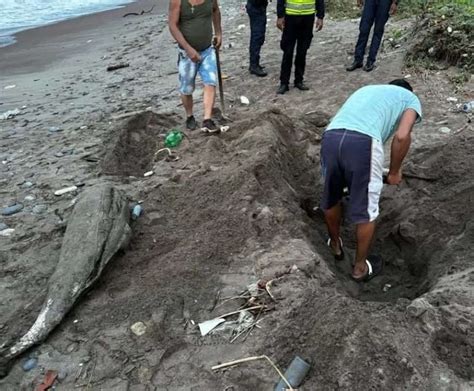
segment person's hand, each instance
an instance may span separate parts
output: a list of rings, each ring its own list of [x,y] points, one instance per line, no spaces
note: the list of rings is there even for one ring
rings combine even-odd
[[[389,15],[393,15],[396,14],[397,10],[397,4],[394,0],[391,5],[389,13],[391,14]]]
[[[397,185],[401,183],[402,179],[402,174],[400,170],[399,172],[395,173],[389,172],[387,176],[387,184],[392,185]]]
[[[186,50],[186,52],[188,56],[193,62],[197,63],[201,61],[201,57],[200,55],[194,48],[190,47],[190,48]]]
[[[285,26],[285,19],[283,16],[282,18],[278,18],[276,23],[276,27],[280,30],[283,31],[283,30]]]
[[[317,18],[315,24],[316,31],[321,31],[323,27],[323,19]]]
[[[364,4],[364,0],[357,0],[357,5],[358,7],[362,7]]]
[[[213,39],[213,44],[216,49],[219,49],[221,47],[222,43],[222,35],[218,34],[220,35],[215,35]]]

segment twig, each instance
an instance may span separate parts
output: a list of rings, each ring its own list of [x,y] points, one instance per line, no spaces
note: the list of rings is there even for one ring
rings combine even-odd
[[[284,375],[272,361],[269,357],[265,355],[260,355],[262,356],[257,356],[245,358],[229,362],[214,366],[210,369],[215,370],[216,370],[224,368],[231,366],[238,365],[247,362],[259,360],[264,359],[266,359],[270,364],[277,372],[281,378],[285,383],[287,386],[289,391],[295,391],[290,384]]]
[[[262,305],[257,305],[259,306],[249,307],[251,308],[246,308],[228,313],[217,317],[215,318],[224,318],[233,315],[238,314],[244,311],[249,311],[257,309],[262,309],[266,306]]]
[[[454,132],[453,131],[453,135],[456,135],[460,133],[465,130],[465,129],[469,127],[469,124],[467,124],[463,126]]]
[[[107,67],[107,71],[112,71],[117,70],[123,68],[129,67],[129,64],[127,63],[118,63],[120,64],[111,65]]]
[[[273,301],[275,302],[277,301],[275,297],[272,294],[270,290],[270,287],[273,281],[274,280],[272,280],[268,281],[265,285],[265,289],[268,294]]]

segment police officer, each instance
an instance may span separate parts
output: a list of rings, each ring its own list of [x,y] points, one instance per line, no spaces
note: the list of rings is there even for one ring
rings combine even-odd
[[[247,0],[246,8],[250,21],[250,30],[251,30],[249,51],[250,57],[250,64],[249,69],[250,73],[260,77],[267,76],[267,73],[260,64],[260,52],[265,40],[266,24],[267,19],[266,15],[266,11],[268,3],[268,0]]]
[[[304,84],[303,80],[306,62],[306,53],[310,46],[313,35],[313,24],[316,26],[316,31],[320,31],[323,27],[323,21],[325,9],[324,4],[324,0],[277,0],[277,27],[283,32],[280,45],[283,53],[280,76],[280,86],[277,92],[279,94],[283,94],[289,90],[289,84],[293,59],[294,50],[296,45],[295,70],[294,86],[300,90],[304,91],[310,89]],[[317,17],[315,24],[315,13]]]

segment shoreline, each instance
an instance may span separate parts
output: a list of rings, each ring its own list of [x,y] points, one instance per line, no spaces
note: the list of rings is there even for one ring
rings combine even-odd
[[[152,14],[157,14],[166,10],[163,6],[166,2],[162,0],[157,1],[149,0],[136,0],[119,8],[111,9],[68,19],[42,26],[34,27],[14,34],[15,43],[7,46],[0,47],[0,69],[2,77],[30,73],[36,70],[45,68],[53,62],[65,59],[81,50],[86,50],[91,37],[95,31],[102,32],[109,26],[116,26],[128,21],[122,17],[128,12],[140,12],[144,9],[148,10],[154,5],[155,7]],[[99,36],[103,34],[95,34]]]

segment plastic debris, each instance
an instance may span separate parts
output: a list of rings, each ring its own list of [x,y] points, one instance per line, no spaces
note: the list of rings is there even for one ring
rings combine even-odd
[[[12,235],[14,233],[15,229],[9,228],[7,228],[0,231],[0,236],[4,237],[8,237]]]
[[[176,129],[174,129],[167,133],[165,139],[164,145],[169,148],[179,146],[183,138],[184,137],[182,132]]]
[[[11,119],[20,114],[20,110],[18,109],[12,109],[14,110],[9,110],[3,113],[0,117],[0,119],[5,120]]]
[[[474,111],[474,100],[469,102],[468,102],[462,105],[461,110],[466,113],[471,113],[469,112]]]
[[[438,130],[442,133],[447,134],[451,133],[451,129],[447,127],[442,127]]]
[[[6,90],[12,89],[16,87],[16,85],[8,85],[3,88]]]
[[[154,173],[153,171],[149,171],[144,173],[144,177],[149,177],[153,175]]]
[[[246,25],[244,24],[240,24],[239,26],[238,24],[237,30],[242,30],[246,28]]]
[[[38,362],[38,359],[36,358],[28,358],[22,365],[22,369],[26,372],[27,372],[33,369],[37,366]]]
[[[241,104],[245,105],[249,105],[250,103],[249,99],[248,98],[244,96],[240,96],[240,100]]]
[[[208,320],[204,322],[199,323],[198,325],[202,336],[206,335],[212,330],[222,323],[226,320],[222,318],[213,318],[215,319]]]
[[[63,188],[54,192],[55,195],[58,196],[64,195],[64,194],[72,192],[77,190],[79,188],[76,186],[71,186],[69,187]]]
[[[135,335],[140,336],[146,333],[146,325],[142,322],[136,322],[131,326],[131,330]]]
[[[458,99],[454,97],[448,97],[447,100],[448,102],[452,102],[454,103],[458,101]]]
[[[451,26],[449,26],[447,27],[447,31],[450,35],[453,31],[453,30]]]
[[[284,373],[284,377],[293,388],[297,388],[301,385],[309,370],[311,366],[307,362],[300,358],[301,357],[296,356],[293,360],[288,368]],[[287,391],[287,385],[282,379],[278,384],[273,391]]]
[[[387,285],[386,283],[383,287],[383,292],[388,292],[392,287],[392,285],[387,283]]]
[[[143,209],[141,205],[138,204],[134,206],[132,210],[132,220],[135,220],[142,215],[143,211]]]
[[[15,214],[19,212],[24,208],[23,204],[19,203],[16,204],[8,207],[7,207],[2,210],[2,215],[5,216],[9,216]]]
[[[60,132],[64,130],[64,129],[59,127],[53,126],[51,127],[49,127],[48,130],[49,132],[54,133]]]
[[[44,378],[42,382],[36,389],[36,391],[44,391],[48,390],[52,387],[58,376],[57,372],[52,370],[48,370],[46,373]]]

